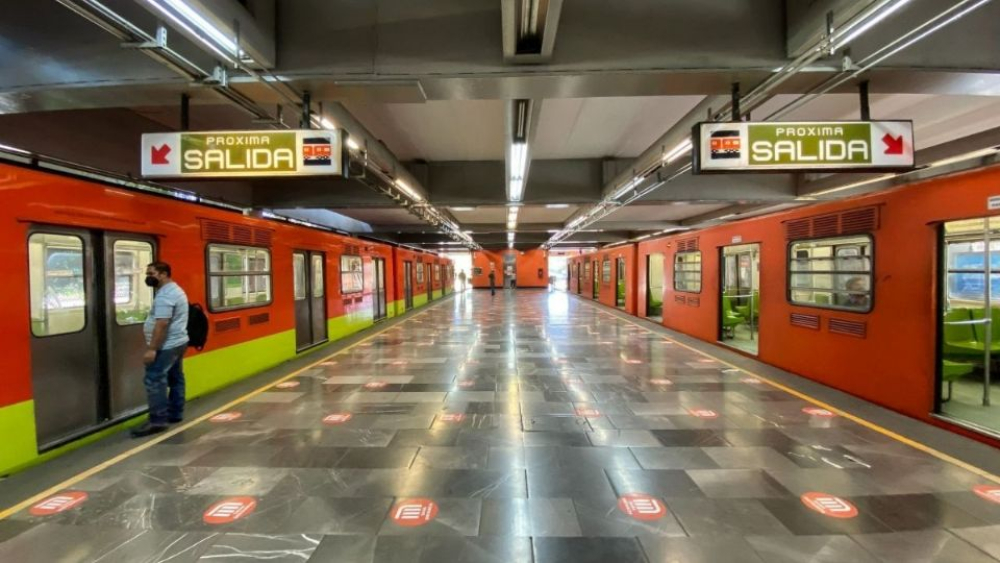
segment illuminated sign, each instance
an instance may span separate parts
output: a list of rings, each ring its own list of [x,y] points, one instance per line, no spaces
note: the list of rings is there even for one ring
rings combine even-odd
[[[151,178],[162,177],[176,178],[284,176],[342,176],[344,172],[343,162],[342,135],[340,131],[320,130],[276,130],[272,131],[235,131],[156,133],[142,135],[142,176]]]
[[[912,121],[860,121],[856,122],[788,122],[762,123],[746,122],[724,123],[701,123],[695,126],[692,136],[696,145],[693,153],[695,173],[710,172],[881,170],[906,170],[914,168],[914,147]]]

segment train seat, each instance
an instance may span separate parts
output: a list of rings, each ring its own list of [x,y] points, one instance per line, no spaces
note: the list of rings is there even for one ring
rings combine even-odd
[[[961,358],[967,358],[971,356],[981,356],[984,352],[984,345],[976,338],[976,332],[971,324],[947,324],[950,323],[974,320],[972,310],[964,308],[956,308],[946,313],[944,319],[942,352],[945,357],[950,359]]]

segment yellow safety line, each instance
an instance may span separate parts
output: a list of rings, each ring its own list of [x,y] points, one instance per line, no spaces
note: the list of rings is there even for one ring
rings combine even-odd
[[[832,412],[838,415],[896,440],[996,483],[1000,483],[1000,477],[988,471],[951,456],[932,447],[901,435],[895,432],[815,398],[797,390],[746,369],[740,367],[713,355],[659,333],[627,317],[622,317],[607,311],[600,309],[593,303],[580,299],[584,303],[592,306],[599,312],[617,319],[634,325],[650,333],[670,341],[682,347],[749,375],[773,387]]]
[[[97,473],[117,463],[146,450],[216,415],[226,411],[251,398],[272,388],[277,384],[295,377],[338,355],[344,354],[353,348],[381,334],[386,331],[404,324],[440,305],[444,301],[438,301],[401,322],[389,325],[337,351],[322,357],[314,362],[277,379],[227,403],[199,417],[160,434],[154,438],[103,462],[0,512],[0,521],[46,498],[64,490]]]

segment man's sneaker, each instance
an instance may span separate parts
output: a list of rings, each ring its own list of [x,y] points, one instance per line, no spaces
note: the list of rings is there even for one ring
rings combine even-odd
[[[169,417],[168,420],[169,423],[174,424],[178,423],[183,422],[183,417]]]
[[[153,424],[148,422],[131,430],[132,437],[136,438],[148,436],[162,432],[169,428],[165,425]]]

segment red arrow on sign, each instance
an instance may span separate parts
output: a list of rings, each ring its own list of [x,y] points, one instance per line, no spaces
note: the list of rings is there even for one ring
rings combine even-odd
[[[151,163],[155,165],[162,165],[169,164],[167,157],[171,151],[171,149],[168,144],[164,144],[159,147],[151,146]]]
[[[904,145],[903,136],[894,137],[887,133],[881,139],[886,146],[884,154],[889,155],[902,155],[904,151]]]

